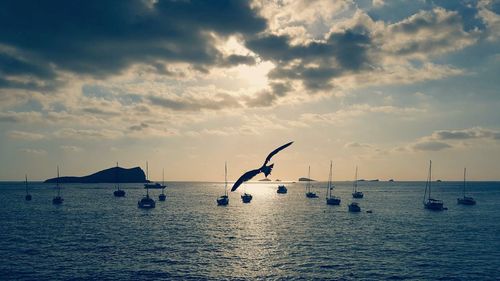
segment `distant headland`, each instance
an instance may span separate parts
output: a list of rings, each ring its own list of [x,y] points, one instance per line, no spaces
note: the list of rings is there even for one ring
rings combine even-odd
[[[310,181],[315,181],[315,180],[308,178],[302,177],[298,179],[299,182]]]
[[[145,183],[150,182],[146,178],[144,171],[140,167],[136,167],[128,169],[120,167],[113,167],[108,169],[103,170],[90,175],[79,177],[73,176],[59,177],[59,182],[62,183],[117,183],[115,182],[124,183]],[[57,180],[57,178],[46,179],[44,183],[55,183]]]

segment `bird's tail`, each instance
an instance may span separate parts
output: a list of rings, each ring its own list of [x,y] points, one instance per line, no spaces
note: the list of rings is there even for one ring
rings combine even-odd
[[[262,167],[261,172],[263,172],[264,173],[266,177],[271,174],[271,172],[274,166],[274,164],[270,164],[272,165]]]

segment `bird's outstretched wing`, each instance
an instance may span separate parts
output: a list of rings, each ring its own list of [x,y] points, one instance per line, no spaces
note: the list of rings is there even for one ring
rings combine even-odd
[[[267,157],[263,165],[263,168],[268,163],[273,156],[282,150],[289,146],[293,143],[293,141],[279,147],[271,152]]]
[[[258,174],[262,172],[264,173],[266,177],[270,174],[273,168],[274,164],[267,166],[266,165],[275,154],[289,146],[293,143],[293,141],[279,147],[270,153],[267,157],[262,167],[254,170],[249,171],[244,174],[236,181],[231,189],[231,191],[235,191],[242,183],[251,179],[257,175]]]
[[[236,181],[231,189],[231,192],[235,191],[242,183],[251,179],[255,176],[261,172],[260,169],[256,169],[247,172],[244,174]]]

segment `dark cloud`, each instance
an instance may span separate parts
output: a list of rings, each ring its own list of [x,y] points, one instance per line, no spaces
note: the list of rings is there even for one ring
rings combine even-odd
[[[139,1],[123,0],[99,1],[95,0],[75,1],[46,1],[0,1],[0,44],[14,50],[16,55],[0,50],[0,74],[10,74],[29,75],[49,80],[54,78],[54,69],[100,77],[117,73],[134,63],[175,62],[188,62],[204,70],[208,66],[247,63],[254,63],[251,59],[238,56],[225,58],[216,48],[211,32],[223,36],[234,34],[247,35],[257,33],[265,29],[266,21],[257,15],[248,2],[228,0],[212,1],[193,0],[189,1]],[[23,87],[13,82],[2,81],[0,87]],[[28,58],[22,61],[17,57]]]
[[[231,66],[243,64],[249,65],[253,65],[256,63],[255,58],[250,56],[236,55],[231,55],[225,58],[224,58],[220,64],[222,66]]]
[[[82,109],[83,112],[92,114],[93,115],[113,116],[119,116],[120,114],[120,112],[113,111],[100,108],[92,107],[86,107]]]
[[[237,108],[242,107],[238,100],[234,97],[226,94],[218,94],[210,98],[173,98],[157,96],[149,96],[148,99],[151,104],[175,111],[198,111],[207,109],[210,110],[217,110],[231,108]]]
[[[141,123],[138,125],[136,125],[129,127],[129,130],[134,131],[143,131],[141,130],[145,129],[149,127],[149,125],[145,123]]]
[[[438,139],[447,140],[462,140],[467,139],[476,138],[476,136],[475,132],[471,131],[439,131],[435,133],[435,135]]]
[[[255,94],[254,97],[248,98],[245,102],[246,106],[251,107],[267,107],[273,105],[274,101],[279,97],[272,92],[265,90]]]
[[[273,82],[275,83],[270,83],[270,85],[274,94],[280,97],[282,97],[286,95],[287,93],[293,89],[290,83],[282,82]]]
[[[453,147],[452,146],[448,144],[443,142],[433,141],[423,141],[415,144],[411,147],[415,150],[426,151],[437,151],[449,148]]]
[[[312,42],[302,45],[291,45],[289,36],[268,34],[259,36],[247,41],[246,46],[264,59],[276,62],[278,66],[270,72],[269,77],[272,79],[289,79],[302,81],[305,87],[311,90],[319,90],[331,88],[330,80],[346,73],[361,71],[363,69],[367,69],[371,62],[368,56],[368,51],[371,45],[371,39],[369,33],[360,27],[352,30],[346,30],[342,32],[332,32],[325,41],[317,42]]]
[[[434,132],[431,136],[435,139],[442,140],[457,140],[478,139],[493,139],[497,140],[500,139],[500,132],[494,130],[486,129],[479,127],[474,127],[466,129],[458,130],[442,130]]]

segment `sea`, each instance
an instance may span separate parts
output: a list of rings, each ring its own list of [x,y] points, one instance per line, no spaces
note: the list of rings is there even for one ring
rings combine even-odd
[[[325,203],[326,183],[315,182],[312,189],[320,197],[316,199],[305,198],[305,183],[284,183],[288,189],[288,194],[276,194],[278,182],[249,183],[232,193],[227,207],[216,206],[216,198],[224,193],[224,183],[204,182],[167,182],[166,202],[156,201],[156,208],[149,210],[138,209],[137,202],[146,193],[141,184],[122,184],[127,193],[125,198],[114,198],[114,184],[64,184],[61,192],[65,202],[60,206],[52,205],[51,200],[56,192],[52,184],[29,183],[32,201],[24,201],[25,190],[23,182],[0,182],[0,280],[500,280],[500,182],[468,182],[468,194],[476,198],[477,206],[458,206],[455,199],[462,195],[462,182],[440,182],[433,185],[433,197],[443,200],[448,210],[440,212],[423,209],[424,182],[360,182],[359,188],[366,196],[357,200],[363,211],[359,213],[348,213],[348,205],[352,200],[352,182],[335,182],[334,194],[342,199],[341,206],[330,206]],[[243,192],[251,193],[254,199],[248,204],[243,204],[240,197]],[[157,200],[160,191],[150,189],[150,195]]]

